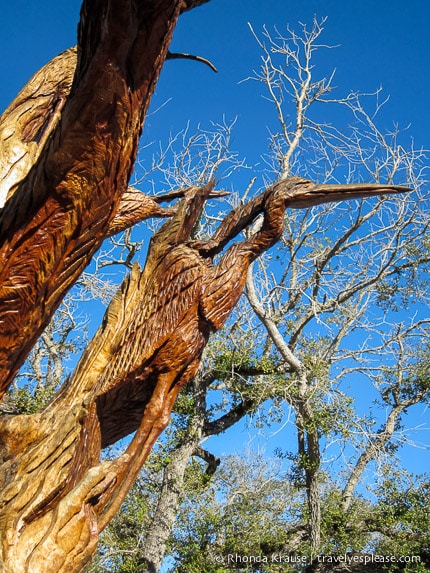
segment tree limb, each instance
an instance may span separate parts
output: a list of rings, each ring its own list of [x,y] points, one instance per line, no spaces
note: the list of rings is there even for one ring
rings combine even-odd
[[[214,474],[220,464],[221,460],[216,456],[207,450],[198,445],[193,451],[193,455],[198,456],[207,463],[206,475],[210,476]]]

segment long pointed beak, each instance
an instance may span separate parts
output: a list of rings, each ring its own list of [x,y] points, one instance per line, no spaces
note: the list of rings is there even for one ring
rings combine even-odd
[[[413,190],[408,187],[404,186],[358,183],[360,184],[316,184],[297,186],[291,195],[291,203],[287,202],[288,208],[299,208],[308,207],[324,203],[335,202],[359,198],[365,198],[373,196],[389,194],[406,193]]]

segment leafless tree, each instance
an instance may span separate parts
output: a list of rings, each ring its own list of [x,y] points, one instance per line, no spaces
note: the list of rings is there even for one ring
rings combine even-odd
[[[347,458],[348,477],[345,484],[342,503],[345,513],[350,509],[354,490],[370,462],[376,462],[393,440],[402,441],[399,425],[403,413],[413,405],[426,402],[429,397],[428,384],[420,371],[427,362],[425,351],[429,343],[428,250],[425,246],[429,223],[425,193],[426,153],[404,145],[399,128],[385,135],[377,126],[377,114],[382,105],[380,89],[370,97],[353,93],[339,100],[333,96],[332,78],[315,78],[312,57],[317,48],[326,47],[320,44],[324,21],[315,20],[310,31],[304,25],[300,35],[289,29],[287,37],[276,30],[274,34],[265,29],[262,38],[254,34],[263,52],[261,69],[251,78],[262,82],[275,109],[280,129],[271,135],[272,165],[282,179],[294,171],[319,180],[363,177],[390,182],[401,179],[415,189],[415,194],[394,198],[383,197],[372,203],[361,201],[334,212],[330,205],[292,214],[288,217],[279,264],[264,258],[248,271],[246,296],[270,341],[266,353],[275,353],[294,374],[290,375],[285,395],[295,414],[298,443],[297,463],[304,473],[309,506],[309,530],[311,545],[316,550],[320,545],[320,468],[329,458],[331,437],[337,444],[353,441],[358,457]],[[364,391],[368,379],[386,412],[385,419],[368,421],[357,414],[345,415],[350,406],[344,384],[353,379],[359,379]],[[344,106],[350,113],[351,125],[335,126],[312,119],[314,110],[320,106]]]

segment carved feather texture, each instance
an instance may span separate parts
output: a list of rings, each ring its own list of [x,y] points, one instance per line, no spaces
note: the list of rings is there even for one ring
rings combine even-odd
[[[118,431],[133,431],[128,424],[134,403],[138,410],[135,421],[140,421],[142,410],[151,395],[160,373],[170,371],[175,373],[172,383],[180,383],[181,374],[193,360],[200,355],[209,333],[208,326],[202,334],[199,329],[199,305],[204,277],[208,270],[207,265],[196,252],[181,244],[171,250],[153,265],[147,265],[139,277],[137,291],[132,301],[126,300],[122,315],[126,318],[110,342],[112,352],[105,368],[97,380],[98,393],[105,396],[98,399],[99,413],[104,435],[103,444],[118,440]],[[122,419],[122,423],[113,430],[117,422],[114,418]]]
[[[168,48],[179,9],[179,3],[162,0],[155,11],[152,2],[85,3],[81,14],[79,62],[75,72],[73,51],[60,56],[41,70],[8,109],[6,115],[8,126],[2,133],[5,153],[2,176],[8,179],[1,193],[3,207],[0,213],[0,397],[11,384],[16,373],[66,293],[87,265],[105,237],[135,222],[136,211],[115,223],[116,229],[110,229],[132,171],[144,117]],[[123,51],[117,49],[120,38],[127,38]],[[165,216],[159,205],[154,205],[157,216]],[[14,125],[15,113],[24,121]],[[104,34],[92,34],[102,26]],[[73,87],[69,94],[72,77]]]
[[[3,113],[0,120],[0,210],[14,193],[18,185],[27,175],[29,171],[37,161],[45,143],[60,119],[61,113],[70,91],[77,60],[76,47],[62,53],[52,60],[31,78],[8,108]]]
[[[213,182],[203,189],[191,188],[187,191],[173,218],[164,224],[151,241],[145,268],[142,272],[134,269],[132,281],[135,287],[125,286],[108,309],[105,328],[109,328],[103,343],[96,337],[93,343],[99,354],[105,356],[96,382],[98,410],[103,445],[110,444],[137,428],[143,415],[145,420],[149,414],[146,408],[157,392],[161,397],[158,415],[152,406],[151,417],[164,416],[163,400],[184,385],[195,371],[202,351],[211,332],[220,329],[236,304],[243,290],[249,265],[254,259],[273,245],[282,234],[286,207],[314,201],[319,204],[324,193],[325,201],[340,200],[359,195],[378,194],[391,189],[381,186],[316,186],[310,181],[298,178],[293,178],[277,183],[246,205],[240,207],[227,217],[213,237],[205,243],[190,240],[194,224],[213,187]],[[223,255],[217,265],[213,265],[211,257],[220,251],[224,245],[252,222],[262,212],[264,216],[261,228],[246,240],[232,245]],[[390,192],[406,189],[397,187]]]

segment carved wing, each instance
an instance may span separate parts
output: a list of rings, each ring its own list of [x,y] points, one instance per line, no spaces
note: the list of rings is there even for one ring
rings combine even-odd
[[[76,65],[76,48],[72,48],[58,55],[33,76],[0,118],[0,209],[13,194],[17,186],[26,176],[31,168],[37,161],[47,139],[57,125],[63,108],[70,90]]]

